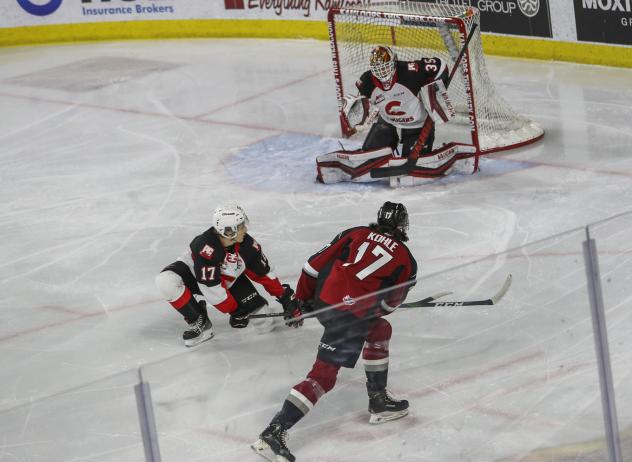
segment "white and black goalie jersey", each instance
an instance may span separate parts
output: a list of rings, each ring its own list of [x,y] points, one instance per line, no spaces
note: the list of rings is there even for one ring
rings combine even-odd
[[[420,128],[426,119],[427,113],[418,96],[421,87],[435,80],[441,79],[447,82],[448,74],[447,65],[439,58],[422,58],[421,60],[411,61],[396,61],[396,70],[390,87],[387,89],[381,81],[374,77],[370,71],[365,71],[356,83],[359,93],[369,99],[371,104],[379,109],[379,114],[384,121],[400,128]]]

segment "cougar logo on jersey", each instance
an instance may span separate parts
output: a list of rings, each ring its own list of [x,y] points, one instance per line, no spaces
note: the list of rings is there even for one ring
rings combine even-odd
[[[526,16],[530,18],[534,17],[538,14],[540,5],[538,0],[518,0],[518,5],[522,13]]]
[[[214,252],[214,250],[211,246],[207,245],[205,245],[200,252],[200,255],[205,258],[209,260],[212,256]]]
[[[239,258],[238,254],[234,253],[231,253],[227,252],[225,258],[225,262],[228,264],[232,264],[237,263],[239,262]]]
[[[401,102],[397,101],[390,101],[385,107],[385,112],[390,115],[393,116],[401,116],[406,115],[406,113],[402,111],[398,110],[401,106]]]

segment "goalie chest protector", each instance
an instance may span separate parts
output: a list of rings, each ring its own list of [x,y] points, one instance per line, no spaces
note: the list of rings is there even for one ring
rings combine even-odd
[[[422,86],[440,78],[446,81],[448,77],[447,67],[440,58],[425,58],[415,61],[397,61],[395,74],[392,86],[386,91],[381,82],[372,75],[370,71],[364,72],[356,84],[360,94],[368,98],[372,105],[377,106],[383,119],[389,123],[404,128],[416,128],[422,125],[426,117],[426,113],[417,96]]]

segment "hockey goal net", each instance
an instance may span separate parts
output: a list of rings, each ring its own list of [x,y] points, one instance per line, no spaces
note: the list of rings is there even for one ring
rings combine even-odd
[[[389,45],[396,53],[399,60],[408,61],[417,60],[423,57],[439,57],[447,63],[451,69],[473,25],[480,24],[480,12],[474,7],[424,3],[417,1],[389,1],[363,6],[330,9],[328,17],[329,31],[339,108],[341,111],[343,95],[357,93],[355,83],[362,73],[367,70],[370,51],[377,45]],[[514,111],[497,92],[488,74],[480,36],[480,27],[477,27],[449,88],[449,94],[457,112],[457,117],[445,126],[460,126],[459,141],[474,146],[477,155],[514,148],[536,141],[543,136],[543,130],[539,125]],[[353,132],[346,132],[341,121],[344,136],[350,136]]]

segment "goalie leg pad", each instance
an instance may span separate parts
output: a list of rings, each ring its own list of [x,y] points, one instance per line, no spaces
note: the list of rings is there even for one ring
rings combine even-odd
[[[443,177],[452,173],[471,174],[476,172],[478,165],[475,146],[456,143],[449,143],[430,153],[421,156],[407,175],[393,176],[389,178],[389,183],[391,187],[414,186],[430,182],[437,178]],[[398,158],[389,163],[389,166],[395,166],[402,162]]]
[[[420,156],[410,174],[413,176],[428,178],[434,178],[444,176],[450,172],[456,161],[471,157],[477,152],[474,146],[455,143],[449,143],[430,153]]]
[[[370,171],[375,168],[382,167],[388,164],[390,160],[394,158],[392,149],[388,147],[365,151],[361,150],[349,151],[335,151],[317,157],[316,161],[318,174],[317,179],[321,182],[327,184],[335,183],[343,181],[362,182],[376,181],[378,179],[370,178]]]

